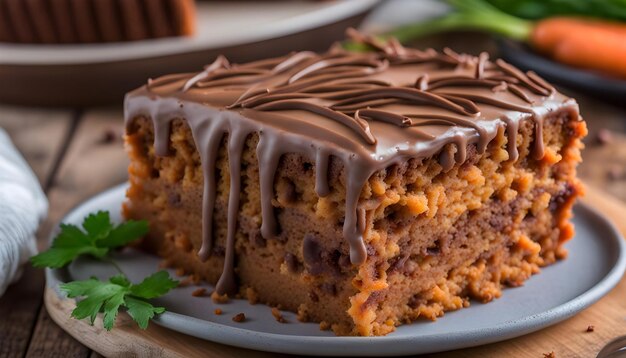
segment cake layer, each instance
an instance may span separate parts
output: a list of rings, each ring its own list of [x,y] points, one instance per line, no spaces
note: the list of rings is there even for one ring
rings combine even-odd
[[[322,55],[305,52],[237,66],[220,57],[199,74],[170,75],[157,79],[126,97],[126,113],[131,185],[125,207],[126,217],[149,219],[152,228],[144,246],[164,257],[168,263],[217,284],[217,293],[247,293],[264,302],[298,311],[301,318],[326,323],[339,334],[380,335],[391,332],[396,325],[421,317],[436,318],[445,311],[466,306],[472,297],[487,301],[499,296],[502,285],[519,285],[542,266],[564,256],[562,245],[574,233],[568,221],[572,203],[581,190],[574,174],[585,129],[574,101],[561,95],[533,73],[525,74],[502,61],[490,62],[487,57],[404,49],[392,41],[384,47],[370,41],[376,52],[352,53],[336,48]]]

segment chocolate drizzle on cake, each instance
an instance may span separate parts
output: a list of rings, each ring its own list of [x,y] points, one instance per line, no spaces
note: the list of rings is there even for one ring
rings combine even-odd
[[[283,153],[298,153],[315,162],[315,189],[320,198],[330,194],[328,168],[331,156],[342,162],[345,174],[346,196],[343,235],[349,244],[351,264],[360,265],[366,261],[367,251],[363,238],[367,217],[365,210],[359,207],[359,197],[366,182],[372,174],[393,164],[413,158],[438,157],[445,172],[467,159],[467,145],[474,143],[481,154],[501,128],[507,132],[509,160],[514,162],[519,156],[516,145],[519,124],[526,119],[534,122],[536,134],[533,157],[540,160],[544,154],[542,135],[543,115],[559,107],[577,113],[576,102],[561,95],[533,72],[524,73],[503,61],[490,62],[486,53],[476,57],[458,54],[450,50],[442,52],[409,49],[392,40],[385,44],[364,35],[352,35],[370,46],[375,51],[365,53],[349,52],[335,46],[325,54],[301,52],[282,57],[239,65],[230,63],[222,56],[199,73],[164,76],[129,94],[126,99],[126,125],[139,116],[150,118],[154,125],[156,155],[168,155],[170,123],[174,118],[184,118],[189,125],[201,157],[204,176],[203,211],[203,238],[199,256],[204,261],[211,254],[213,213],[216,199],[216,157],[223,138],[227,141],[230,184],[228,203],[228,230],[224,269],[217,285],[217,293],[235,293],[237,288],[234,270],[235,246],[239,205],[241,157],[246,137],[255,132],[260,137],[256,151],[259,166],[262,217],[261,234],[266,240],[276,236],[278,227],[272,203],[274,196],[274,176]]]

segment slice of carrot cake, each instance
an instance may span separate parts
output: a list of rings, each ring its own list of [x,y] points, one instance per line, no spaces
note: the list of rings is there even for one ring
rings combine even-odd
[[[471,298],[486,302],[499,297],[503,286],[519,286],[542,267],[566,256],[563,245],[574,233],[570,220],[573,201],[583,191],[575,174],[586,129],[575,101],[562,95],[533,72],[524,73],[502,60],[490,61],[485,53],[477,57],[446,51],[406,49],[393,40],[383,44],[364,38],[373,51],[358,53],[335,47],[326,53],[298,52],[284,57],[234,65],[221,56],[201,72],[163,76],[128,94],[125,103],[130,183],[124,208],[126,218],[149,220],[151,229],[142,247],[163,257],[170,266],[215,284],[217,293],[251,295],[258,301],[296,311],[301,319],[329,325],[338,335],[386,335],[399,325],[422,317],[434,320],[446,311],[467,307]]]

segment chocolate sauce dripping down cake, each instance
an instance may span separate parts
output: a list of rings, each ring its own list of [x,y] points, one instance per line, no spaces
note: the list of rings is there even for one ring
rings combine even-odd
[[[353,33],[374,50],[366,53],[348,52],[336,46],[324,54],[305,52],[243,64],[232,64],[221,56],[199,73],[170,75],[155,79],[127,96],[125,106],[131,166],[131,187],[125,213],[130,217],[157,220],[187,212],[199,204],[199,229],[187,230],[173,220],[159,224],[148,240],[151,249],[169,257],[171,251],[198,252],[182,267],[217,283],[217,293],[235,295],[244,286],[258,291],[264,301],[297,310],[304,318],[329,321],[328,315],[315,305],[321,295],[340,296],[346,299],[337,301],[335,331],[341,334],[385,334],[400,322],[422,316],[433,317],[466,304],[470,295],[487,300],[499,295],[500,284],[518,284],[563,253],[561,244],[572,235],[569,212],[580,186],[574,177],[581,137],[586,133],[575,101],[560,94],[533,72],[522,72],[502,60],[490,61],[485,53],[477,57],[446,51],[408,49],[393,40],[385,44]],[[296,302],[276,296],[267,285],[250,279],[259,275],[245,262],[269,247],[274,251],[258,257],[289,256],[294,277],[285,278],[295,291]],[[444,282],[458,262],[465,262],[466,270],[502,265],[512,267],[478,284]],[[486,214],[501,233],[490,242],[461,243],[487,229],[483,224]],[[416,269],[430,256],[438,256],[448,270],[433,268],[432,276],[421,285],[414,278],[429,273],[427,268]],[[414,267],[396,293],[391,281],[400,264]],[[294,163],[301,163],[303,176],[286,179]],[[435,289],[449,295],[447,304],[429,298]],[[546,226],[533,232],[522,220],[540,220]],[[297,228],[286,222],[288,216],[310,221]],[[201,189],[191,198],[181,192],[187,184]],[[385,298],[397,304],[392,313],[382,307]],[[532,253],[532,260],[517,252],[519,243]],[[412,229],[429,222],[427,237]],[[200,168],[202,183],[193,185],[195,168]],[[266,275],[280,275],[281,267],[267,268]],[[482,287],[492,293],[473,292],[467,287]],[[462,184],[441,184],[462,177]],[[456,274],[461,278],[474,277],[468,271]],[[164,207],[153,204],[165,195]],[[445,224],[440,233],[433,219]],[[152,205],[140,195],[154,196]],[[216,245],[216,235],[221,236],[222,246]],[[543,181],[532,184],[534,174]],[[191,143],[181,144],[186,135]],[[397,251],[404,244],[408,251]],[[154,184],[162,183],[161,192]]]

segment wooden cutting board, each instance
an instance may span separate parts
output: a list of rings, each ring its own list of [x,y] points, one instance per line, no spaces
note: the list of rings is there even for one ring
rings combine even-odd
[[[570,357],[594,357],[609,342],[622,335],[626,335],[626,277],[607,295],[589,308],[563,322],[531,334],[502,342],[461,350],[429,355],[436,358],[451,357],[528,357],[537,358],[554,351],[557,358]],[[102,328],[101,316],[92,327],[84,320],[76,320],[69,317],[75,305],[73,300],[59,298],[53,289],[47,288],[45,294],[45,305],[52,319],[80,342],[107,357],[125,356],[154,357],[274,357],[288,356],[241,349],[197,339],[153,324],[145,331],[139,329],[125,312],[118,317],[115,328],[110,333]],[[613,222],[622,234],[626,238],[626,206],[619,201],[589,186],[583,201],[599,210]],[[594,332],[586,332],[589,325],[594,325]]]

